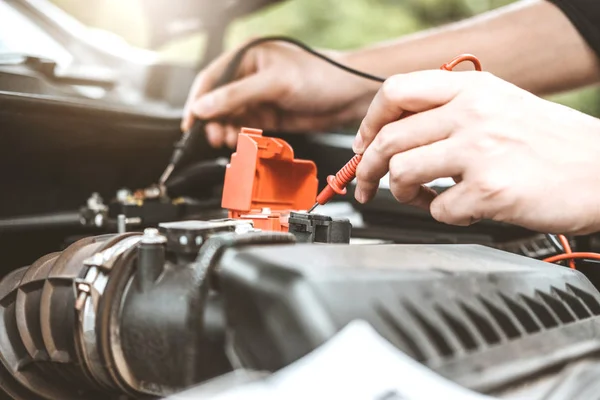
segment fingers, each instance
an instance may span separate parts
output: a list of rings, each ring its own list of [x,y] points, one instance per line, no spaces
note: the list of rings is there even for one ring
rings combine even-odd
[[[231,59],[234,53],[233,50],[227,54],[218,58],[212,62],[201,72],[197,75],[189,92],[184,109],[184,116],[182,120],[181,127],[182,131],[190,129],[194,120],[194,115],[191,108],[196,99],[210,91],[214,86],[223,71]]]
[[[408,112],[423,112],[444,105],[454,99],[473,75],[469,72],[454,73],[446,71],[422,71],[413,73],[393,76],[386,81],[376,95],[371,104],[366,115],[361,124],[353,148],[356,153],[362,154],[383,127],[388,124],[399,119]]]
[[[285,132],[300,132],[307,131],[324,130],[337,125],[342,126],[344,122],[348,120],[348,113],[347,109],[322,115],[303,114],[282,112],[273,106],[266,105],[257,107],[244,107],[233,113],[226,123],[218,122],[209,122],[206,127],[206,131],[209,144],[213,147],[222,147],[224,144],[231,148],[235,148],[237,141],[237,137],[242,126],[267,130]]]
[[[435,179],[453,176],[462,174],[466,166],[463,159],[458,156],[456,150],[457,146],[454,141],[446,140],[398,154],[393,157],[390,162],[390,189],[395,198],[400,202],[411,204],[419,192],[420,185],[430,182]]]
[[[397,200],[404,199],[411,199],[406,201],[402,201],[402,203],[420,208],[425,210],[429,210],[431,205],[432,201],[436,198],[437,194],[434,190],[423,185],[416,185],[414,186],[408,187],[406,191],[402,191],[402,197],[396,197]]]
[[[239,128],[231,125],[227,125],[225,128],[225,142],[227,146],[228,147],[233,149],[236,145],[239,132]]]
[[[232,83],[207,94],[194,101],[190,107],[191,114],[204,120],[214,120],[223,117],[230,117],[227,124],[212,122],[207,124],[206,131],[209,144],[213,147],[220,147],[224,144],[231,148],[235,148],[239,127],[235,120],[241,114],[246,112],[261,101],[268,101],[277,97],[279,93],[271,84],[270,78],[260,75],[253,75],[249,77]],[[182,124],[186,127],[187,123]],[[249,118],[252,120],[257,118]]]
[[[391,158],[411,160],[409,167],[413,173],[417,169],[422,169],[425,165],[412,165],[413,160],[415,164],[425,163],[425,160],[414,159],[415,155],[431,158],[440,157],[445,160],[449,156],[443,152],[448,151],[448,145],[440,146],[429,146],[419,151],[420,146],[426,146],[448,138],[454,129],[453,118],[450,111],[443,106],[432,110],[416,114],[401,120],[393,122],[383,127],[376,136],[371,145],[367,148],[357,169],[357,192],[360,196],[359,201],[366,202],[374,195],[378,187],[380,179],[391,169]],[[433,159],[431,166],[435,165],[441,159]],[[424,183],[429,181],[417,182]]]
[[[430,209],[432,217],[438,221],[443,223],[461,226],[469,226],[479,221],[485,217],[484,214],[485,205],[469,186],[467,183],[460,183],[445,191],[434,199],[431,204]]]
[[[191,107],[192,112],[196,117],[206,120],[227,117],[235,113],[244,107],[252,107],[262,103],[274,101],[282,95],[282,88],[278,85],[274,85],[274,79],[267,74],[256,74],[231,83],[215,90],[201,97],[194,102]]]
[[[226,134],[225,127],[219,123],[213,122],[209,122],[211,123],[206,124],[205,130],[206,130],[207,139],[210,145],[215,148],[219,148],[222,147],[225,141]]]
[[[206,131],[207,139],[210,145],[215,148],[219,148],[225,145],[230,148],[234,149],[237,143],[237,139],[240,131],[240,127],[233,125],[222,125],[216,122],[212,122],[207,124],[205,129]]]
[[[230,148],[235,149],[238,136],[242,127],[255,128],[266,130],[278,130],[278,112],[272,107],[264,107],[252,108],[244,107],[236,113],[232,114],[231,118],[226,122],[211,121],[206,124],[206,129],[207,139],[211,147],[219,148],[225,145]]]

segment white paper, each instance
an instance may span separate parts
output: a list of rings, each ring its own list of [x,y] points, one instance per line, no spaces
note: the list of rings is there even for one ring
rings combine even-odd
[[[337,335],[315,351],[264,380],[243,386],[212,398],[212,400],[301,400],[316,399],[399,400],[488,400],[492,398],[468,390],[440,376],[400,351],[378,334],[367,322],[355,321],[350,324]]]

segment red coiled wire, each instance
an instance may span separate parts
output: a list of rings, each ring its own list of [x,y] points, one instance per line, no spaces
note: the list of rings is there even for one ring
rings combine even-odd
[[[356,170],[358,165],[362,158],[362,155],[357,154],[340,169],[336,174],[334,180],[338,187],[343,188],[347,186],[356,176]]]
[[[335,186],[340,190],[344,188],[355,178],[357,166],[362,158],[362,155],[357,154],[337,172],[335,176],[330,183],[330,185]],[[453,60],[441,66],[440,69],[444,70],[451,71],[460,63],[468,61],[472,62],[477,71],[481,71],[482,67],[480,61],[474,55],[468,54],[464,54],[454,58]],[[405,113],[404,118],[411,115],[414,113]]]

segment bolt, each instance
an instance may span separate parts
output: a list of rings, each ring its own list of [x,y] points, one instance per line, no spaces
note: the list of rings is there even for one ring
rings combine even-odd
[[[118,233],[121,234],[125,233],[127,230],[127,220],[125,215],[123,214],[119,214],[117,217],[117,221]]]
[[[88,296],[86,292],[80,292],[78,296],[75,303],[75,308],[77,311],[81,311],[83,308],[87,299],[87,295]]]
[[[203,237],[201,236],[196,236],[195,241],[196,245],[200,246],[203,242]]]
[[[141,239],[141,243],[148,244],[161,244],[166,243],[167,239],[159,233],[158,229],[154,228],[146,228],[143,235]]]
[[[90,288],[88,284],[80,283],[77,288],[78,288],[79,291],[83,292],[88,293],[90,292]]]
[[[187,245],[188,243],[188,238],[185,236],[180,236],[179,241],[179,243],[183,246]]]

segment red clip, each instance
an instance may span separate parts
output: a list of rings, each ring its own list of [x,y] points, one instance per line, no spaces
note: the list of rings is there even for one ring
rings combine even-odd
[[[257,129],[243,128],[238,137],[237,147],[226,170],[222,200],[222,207],[229,210],[229,218],[253,220],[255,228],[272,231],[287,231],[288,227],[287,221],[290,211],[306,210],[312,206],[318,190],[317,169],[313,161],[295,159],[292,147],[282,139],[262,136],[262,130]]]

